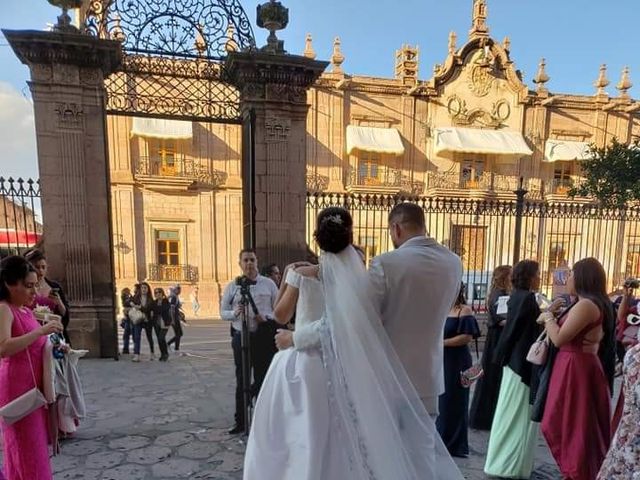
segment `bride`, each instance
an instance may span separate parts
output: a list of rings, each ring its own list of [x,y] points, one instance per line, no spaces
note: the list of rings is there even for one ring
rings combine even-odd
[[[276,317],[283,325],[296,313],[296,331],[292,336],[293,347],[281,351],[274,357],[258,398],[244,462],[244,480],[402,480],[463,479],[462,475],[450,457],[387,337],[379,316],[368,297],[366,271],[361,258],[352,245],[352,218],[343,208],[332,207],[324,210],[318,216],[315,238],[323,253],[319,266],[303,265],[289,269],[275,312]],[[281,331],[278,341],[282,345],[289,337],[289,332]]]

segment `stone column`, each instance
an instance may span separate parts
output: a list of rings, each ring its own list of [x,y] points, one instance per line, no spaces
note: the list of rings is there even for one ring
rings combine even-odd
[[[229,54],[226,66],[230,81],[240,89],[241,106],[245,119],[245,132],[252,120],[254,131],[253,146],[250,137],[245,135],[243,145],[243,213],[245,229],[245,244],[250,244],[252,214],[250,206],[253,194],[255,198],[253,230],[255,234],[254,245],[261,260],[276,263],[282,266],[294,260],[305,258],[307,248],[306,237],[306,173],[307,131],[306,124],[308,108],[307,92],[329,63],[298,56],[255,51],[251,52],[233,52]],[[250,179],[251,147],[255,155],[255,182],[252,189]]]
[[[112,253],[112,237],[110,216],[109,171],[107,156],[104,78],[117,68],[122,57],[119,42],[98,39],[78,33],[4,30],[4,34],[19,59],[31,69],[30,87],[34,104],[44,226],[44,248],[48,260],[50,277],[62,283],[71,303],[70,335],[75,348],[89,349],[92,356],[117,356],[117,341],[114,302],[115,298]]]

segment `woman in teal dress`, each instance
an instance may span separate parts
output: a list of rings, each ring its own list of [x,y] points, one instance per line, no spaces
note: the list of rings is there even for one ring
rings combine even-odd
[[[503,368],[503,373],[497,406],[492,426],[484,471],[487,475],[506,478],[529,478],[532,473],[536,440],[538,436],[539,425],[531,421],[531,407],[530,403],[533,365],[525,360],[531,346],[541,332],[541,328],[536,322],[540,312],[534,293],[539,287],[540,281],[539,263],[526,260],[515,265],[512,274],[513,291],[510,296],[506,323],[495,352],[494,362]]]

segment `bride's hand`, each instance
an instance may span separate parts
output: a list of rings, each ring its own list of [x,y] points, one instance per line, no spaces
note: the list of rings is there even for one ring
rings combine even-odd
[[[289,348],[293,347],[293,332],[286,329],[278,329],[275,338],[275,342],[278,350],[285,350]]]

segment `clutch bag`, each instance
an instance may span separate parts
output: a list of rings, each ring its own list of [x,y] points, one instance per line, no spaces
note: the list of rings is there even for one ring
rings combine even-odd
[[[0,408],[0,415],[6,425],[12,425],[47,404],[47,402],[44,396],[39,389],[35,387],[15,399],[7,404]]]

